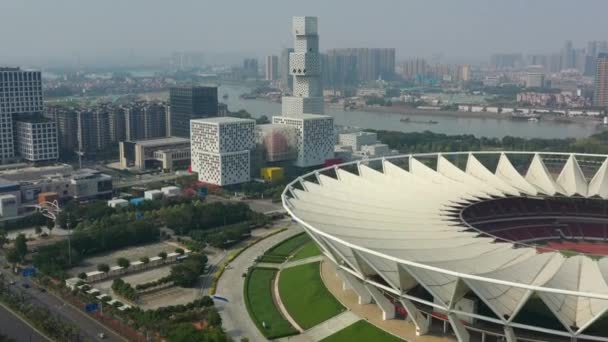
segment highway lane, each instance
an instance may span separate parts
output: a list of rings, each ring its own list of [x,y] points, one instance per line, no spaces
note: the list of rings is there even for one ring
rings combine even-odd
[[[85,313],[81,308],[77,308],[55,295],[49,292],[40,290],[37,285],[29,279],[3,269],[2,274],[5,282],[13,281],[16,283],[10,286],[12,292],[23,296],[26,301],[34,305],[46,308],[53,314],[59,317],[66,322],[77,326],[80,330],[80,338],[89,341],[96,341],[103,340],[98,337],[99,332],[105,334],[104,341],[108,341],[117,342],[126,340]],[[23,283],[29,285],[29,288],[23,287]]]
[[[250,341],[265,341],[267,340],[258,329],[250,317],[246,308],[243,295],[244,279],[242,275],[248,271],[249,267],[253,266],[257,257],[273,246],[286,239],[304,231],[300,227],[295,224],[290,224],[289,229],[260,241],[246,250],[230,263],[224,272],[218,283],[216,294],[228,299],[228,303],[220,301],[215,301],[216,306],[221,317],[223,327],[227,334],[237,342],[243,337],[247,337]]]
[[[18,342],[22,341],[41,342],[45,342],[50,341],[41,335],[21,319],[0,305],[0,334],[13,339]]]

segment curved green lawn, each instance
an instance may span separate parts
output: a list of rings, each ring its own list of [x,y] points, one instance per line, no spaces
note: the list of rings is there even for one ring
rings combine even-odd
[[[303,259],[320,255],[321,253],[320,249],[319,248],[314,241],[313,242],[312,240],[307,243],[294,254],[290,261],[294,261]]]
[[[360,320],[338,332],[323,339],[322,342],[366,342],[370,341],[379,342],[402,342],[405,341],[378,328],[364,320]]]
[[[294,236],[274,246],[270,249],[262,256],[260,261],[265,262],[272,262],[281,263],[285,261],[291,255],[297,250],[310,241],[312,240],[309,235],[305,233],[301,233]]]
[[[293,319],[304,329],[308,329],[344,311],[344,308],[325,287],[320,276],[320,262],[315,262],[285,269],[281,271],[279,282],[279,290],[282,302]]]
[[[297,334],[298,332],[281,314],[274,302],[272,294],[272,285],[276,275],[277,269],[255,268],[247,275],[244,292],[247,309],[251,317],[260,331],[268,338],[270,339]],[[267,324],[265,329],[262,322]]]

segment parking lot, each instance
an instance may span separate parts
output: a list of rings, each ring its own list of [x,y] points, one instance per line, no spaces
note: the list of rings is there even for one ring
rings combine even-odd
[[[126,248],[88,258],[82,261],[80,265],[71,269],[69,273],[73,276],[75,276],[81,272],[88,272],[95,271],[98,264],[104,263],[110,266],[116,265],[116,260],[122,257],[132,261],[130,262],[136,261],[145,256],[150,257],[156,256],[161,252],[169,253],[174,252],[177,247],[174,245],[168,243],[162,242]]]

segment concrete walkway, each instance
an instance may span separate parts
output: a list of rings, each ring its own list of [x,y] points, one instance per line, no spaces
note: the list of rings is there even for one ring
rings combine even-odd
[[[290,314],[284,305],[280,297],[279,284],[281,269],[276,275],[273,284],[273,298],[277,307],[281,313],[284,318],[297,330],[301,333],[305,331],[304,330]]]
[[[319,341],[338,332],[362,319],[350,311],[346,311],[325,321],[313,327],[299,335],[288,337],[276,340],[282,342],[308,342]]]
[[[261,262],[256,264],[255,263],[255,267],[262,268],[267,268],[280,269],[282,264],[275,263]]]
[[[322,261],[324,256],[320,255],[319,256],[315,256],[303,259],[298,260],[291,262],[287,262],[281,265],[282,270],[283,269],[298,266],[310,263]]]

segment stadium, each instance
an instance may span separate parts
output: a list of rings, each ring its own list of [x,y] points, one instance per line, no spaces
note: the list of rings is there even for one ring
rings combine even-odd
[[[314,171],[300,177],[286,187],[282,197],[283,205],[294,220],[301,224],[335,266],[346,287],[354,290],[361,304],[375,303],[383,311],[383,319],[404,319],[414,324],[417,335],[452,335],[459,341],[608,341],[608,257],[608,172],[608,155],[537,152],[456,152],[405,155],[345,163]]]

